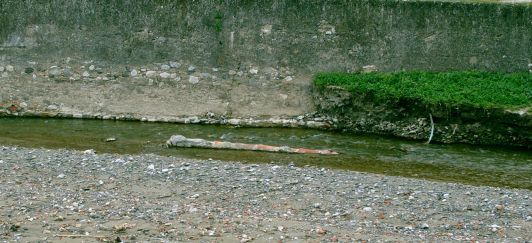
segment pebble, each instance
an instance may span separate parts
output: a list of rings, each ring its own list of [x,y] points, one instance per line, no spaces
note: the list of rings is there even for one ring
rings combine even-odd
[[[97,68],[93,65],[90,65],[89,68],[90,71],[93,71]]]
[[[89,77],[90,77],[90,73],[88,71],[84,71],[82,74],[82,76],[86,78]]]
[[[0,72],[4,72],[5,69],[4,66],[0,66]]]
[[[284,80],[289,82],[290,81],[294,80],[293,79],[293,77],[291,76],[287,76],[287,78],[286,76]]]
[[[64,174],[60,174],[56,177],[60,179],[66,178],[65,177],[65,175]]]
[[[170,68],[170,66],[166,64],[162,64],[164,65],[161,65],[161,70],[169,70]]]
[[[391,240],[401,242],[448,242],[459,241],[524,242],[530,238],[530,191],[514,189],[464,185],[451,183],[310,167],[289,166],[278,164],[261,164],[192,159],[144,154],[129,155],[113,154],[94,154],[88,157],[85,152],[67,150],[31,149],[0,146],[0,186],[0,215],[11,215],[3,226],[0,221],[0,241],[13,242],[32,242],[36,239],[64,234],[82,235],[89,231],[91,236],[110,235],[116,238],[105,238],[100,241],[113,241],[118,237],[136,242],[150,242],[155,238],[161,242],[204,241],[239,241],[244,238],[260,242],[273,242],[283,237],[286,241],[305,242],[337,241],[354,242],[367,238],[377,242]],[[453,192],[444,204],[433,195],[440,192]],[[17,236],[6,228],[20,222],[21,235]],[[505,209],[512,213],[494,214],[497,205],[506,205]],[[415,199],[407,200],[404,194],[396,192],[415,192]],[[480,210],[464,211],[469,205],[477,205]],[[500,204],[493,202],[508,194]],[[453,226],[458,222],[465,222],[461,227]],[[67,175],[58,181],[59,174]],[[485,197],[490,201],[483,203]],[[45,235],[42,230],[50,231]]]
[[[82,154],[87,155],[95,155],[95,150],[93,149],[89,149],[82,152],[84,153]]]
[[[7,72],[14,72],[14,67],[11,65],[7,65],[5,68]]]
[[[138,75],[138,71],[136,69],[132,69],[130,72],[130,76],[132,77],[136,77]]]
[[[196,67],[192,65],[188,67],[187,71],[190,72],[194,72],[196,69]]]

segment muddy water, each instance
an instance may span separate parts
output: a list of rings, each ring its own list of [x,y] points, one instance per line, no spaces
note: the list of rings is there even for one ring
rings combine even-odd
[[[233,128],[225,126],[192,125],[172,124],[69,119],[44,119],[0,118],[0,145],[15,145],[27,147],[64,148],[83,150],[94,149],[100,153],[126,153],[130,154],[147,153],[203,159],[234,160],[246,162],[256,162],[286,164],[292,163],[298,166],[312,166],[370,172],[391,175],[422,178],[479,185],[485,185],[532,189],[532,151],[506,148],[459,145],[427,145],[418,141],[408,141],[376,136],[337,133],[314,130],[267,128]],[[316,155],[282,154],[262,152],[199,149],[169,149],[164,147],[164,142],[173,134],[181,134],[187,137],[248,143],[258,143],[320,149],[334,149],[342,154],[332,156]],[[117,138],[114,142],[105,142],[108,137]]]

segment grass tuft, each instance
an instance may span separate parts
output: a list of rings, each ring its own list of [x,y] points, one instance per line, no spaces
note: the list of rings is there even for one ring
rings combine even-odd
[[[414,72],[380,73],[358,73],[354,74],[342,73],[318,73],[315,78],[314,83],[318,89],[323,89],[328,86],[340,86],[354,94],[371,95],[375,101],[396,102],[402,100],[421,102],[429,106],[437,105],[452,106],[471,106],[479,108],[523,108],[532,106],[532,74],[526,73],[501,73],[472,71],[428,72],[416,71]]]

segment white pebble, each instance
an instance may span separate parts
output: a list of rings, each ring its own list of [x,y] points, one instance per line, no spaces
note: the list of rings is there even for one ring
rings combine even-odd
[[[91,149],[90,149],[83,151],[83,154],[88,155],[94,155],[95,154],[95,150]]]

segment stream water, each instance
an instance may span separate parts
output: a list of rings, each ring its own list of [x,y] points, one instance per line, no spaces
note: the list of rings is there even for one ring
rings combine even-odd
[[[480,185],[500,186],[518,188],[532,189],[532,151],[523,149],[460,145],[448,145],[428,144],[418,141],[412,141],[369,135],[349,134],[315,130],[278,128],[234,128],[226,126],[202,125],[187,125],[179,124],[67,119],[0,118],[0,145],[12,145],[42,148],[94,149],[100,153],[116,153],[127,154],[150,153],[172,156],[180,156],[199,159],[215,159],[219,160],[284,164],[292,163],[298,166],[313,166],[369,172],[388,175],[412,177]],[[339,155],[322,155],[290,154],[244,151],[198,149],[189,148],[169,149],[163,145],[171,135],[180,134],[187,137],[235,142],[252,143],[319,149],[331,149],[339,152]],[[115,142],[105,142],[108,137],[116,138]]]

